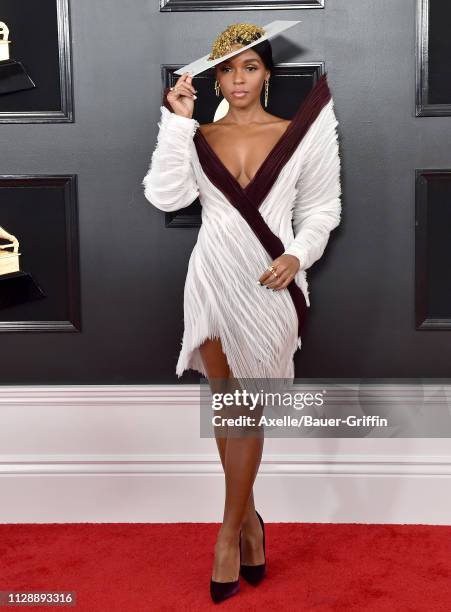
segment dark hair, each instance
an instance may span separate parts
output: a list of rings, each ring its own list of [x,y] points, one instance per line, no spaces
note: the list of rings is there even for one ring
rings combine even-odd
[[[274,66],[272,52],[272,46],[268,40],[265,40],[249,48],[258,54],[262,60],[266,68],[272,71]]]

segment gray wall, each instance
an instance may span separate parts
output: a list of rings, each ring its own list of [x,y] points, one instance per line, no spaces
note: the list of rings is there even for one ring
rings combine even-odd
[[[445,331],[418,332],[414,324],[414,167],[451,167],[448,135],[449,117],[416,118],[414,113],[415,35],[415,0],[328,0],[324,10],[232,11],[169,14],[159,12],[157,0],[71,0],[71,11],[76,123],[63,125],[2,125],[2,173],[78,173],[83,332],[79,333],[1,333],[2,384],[114,384],[178,382],[174,372],[183,330],[183,288],[189,254],[195,242],[197,229],[164,229],[164,214],[145,201],[140,183],[146,171],[156,139],[161,90],[160,73],[161,63],[185,63],[207,52],[216,34],[231,22],[252,21],[261,24],[277,19],[302,19],[302,24],[286,34],[296,45],[274,44],[276,62],[325,61],[340,127],[343,187],[343,223],[334,233],[324,256],[309,272],[312,305],[302,350],[296,355],[297,377],[446,377],[451,359],[451,335]],[[196,374],[187,374],[180,382],[196,382]]]

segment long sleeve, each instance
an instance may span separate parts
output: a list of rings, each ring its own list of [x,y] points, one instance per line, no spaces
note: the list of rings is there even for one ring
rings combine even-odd
[[[161,120],[156,147],[152,154],[151,162],[148,171],[143,180],[144,194],[148,201],[156,207],[165,211],[172,211],[189,206],[200,194],[191,164],[191,148],[193,144],[193,137],[199,124],[195,119],[181,116],[172,112],[165,106],[161,106]]]
[[[339,225],[341,217],[341,192],[339,147],[337,129],[338,122],[335,116],[332,97],[319,114],[313,127],[309,147],[307,151],[301,172],[296,184],[296,196],[294,204],[292,221],[295,238],[288,246],[284,253],[296,256],[300,261],[300,270],[306,270],[322,256],[330,236],[330,232]]]

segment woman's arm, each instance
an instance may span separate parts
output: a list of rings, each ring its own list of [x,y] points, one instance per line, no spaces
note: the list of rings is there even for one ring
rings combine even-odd
[[[341,200],[340,163],[337,127],[338,123],[333,108],[332,97],[321,111],[313,125],[309,148],[306,152],[303,168],[296,184],[297,192],[293,210],[293,226],[295,237],[284,253],[296,256],[300,262],[300,270],[306,270],[322,256],[329,239],[330,232],[339,225],[341,217]]]
[[[156,147],[153,152],[149,169],[142,182],[144,189],[144,195],[151,204],[164,211],[172,211],[189,206],[200,194],[191,164],[191,148],[193,144],[193,137],[199,124],[195,119],[178,115],[172,112],[165,106],[161,106],[161,120]]]

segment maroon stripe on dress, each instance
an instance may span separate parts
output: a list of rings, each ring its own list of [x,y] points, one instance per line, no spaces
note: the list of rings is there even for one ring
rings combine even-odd
[[[290,158],[323,108],[332,97],[327,82],[327,72],[319,78],[319,79],[307,95],[295,114],[285,133],[269,156],[258,170],[257,180],[253,180],[247,193],[252,199],[258,208],[270,191],[279,174]]]
[[[206,158],[202,163],[203,168],[212,183],[221,190],[230,202],[240,213],[247,222],[258,238],[261,244],[273,259],[279,257],[284,252],[285,248],[279,237],[273,233],[248,195],[241,189],[237,188],[237,182],[233,181],[231,176],[221,172],[221,168],[216,160],[211,158]],[[293,301],[298,317],[298,334],[299,336],[306,317],[307,307],[304,295],[302,291],[293,279],[287,287]]]

